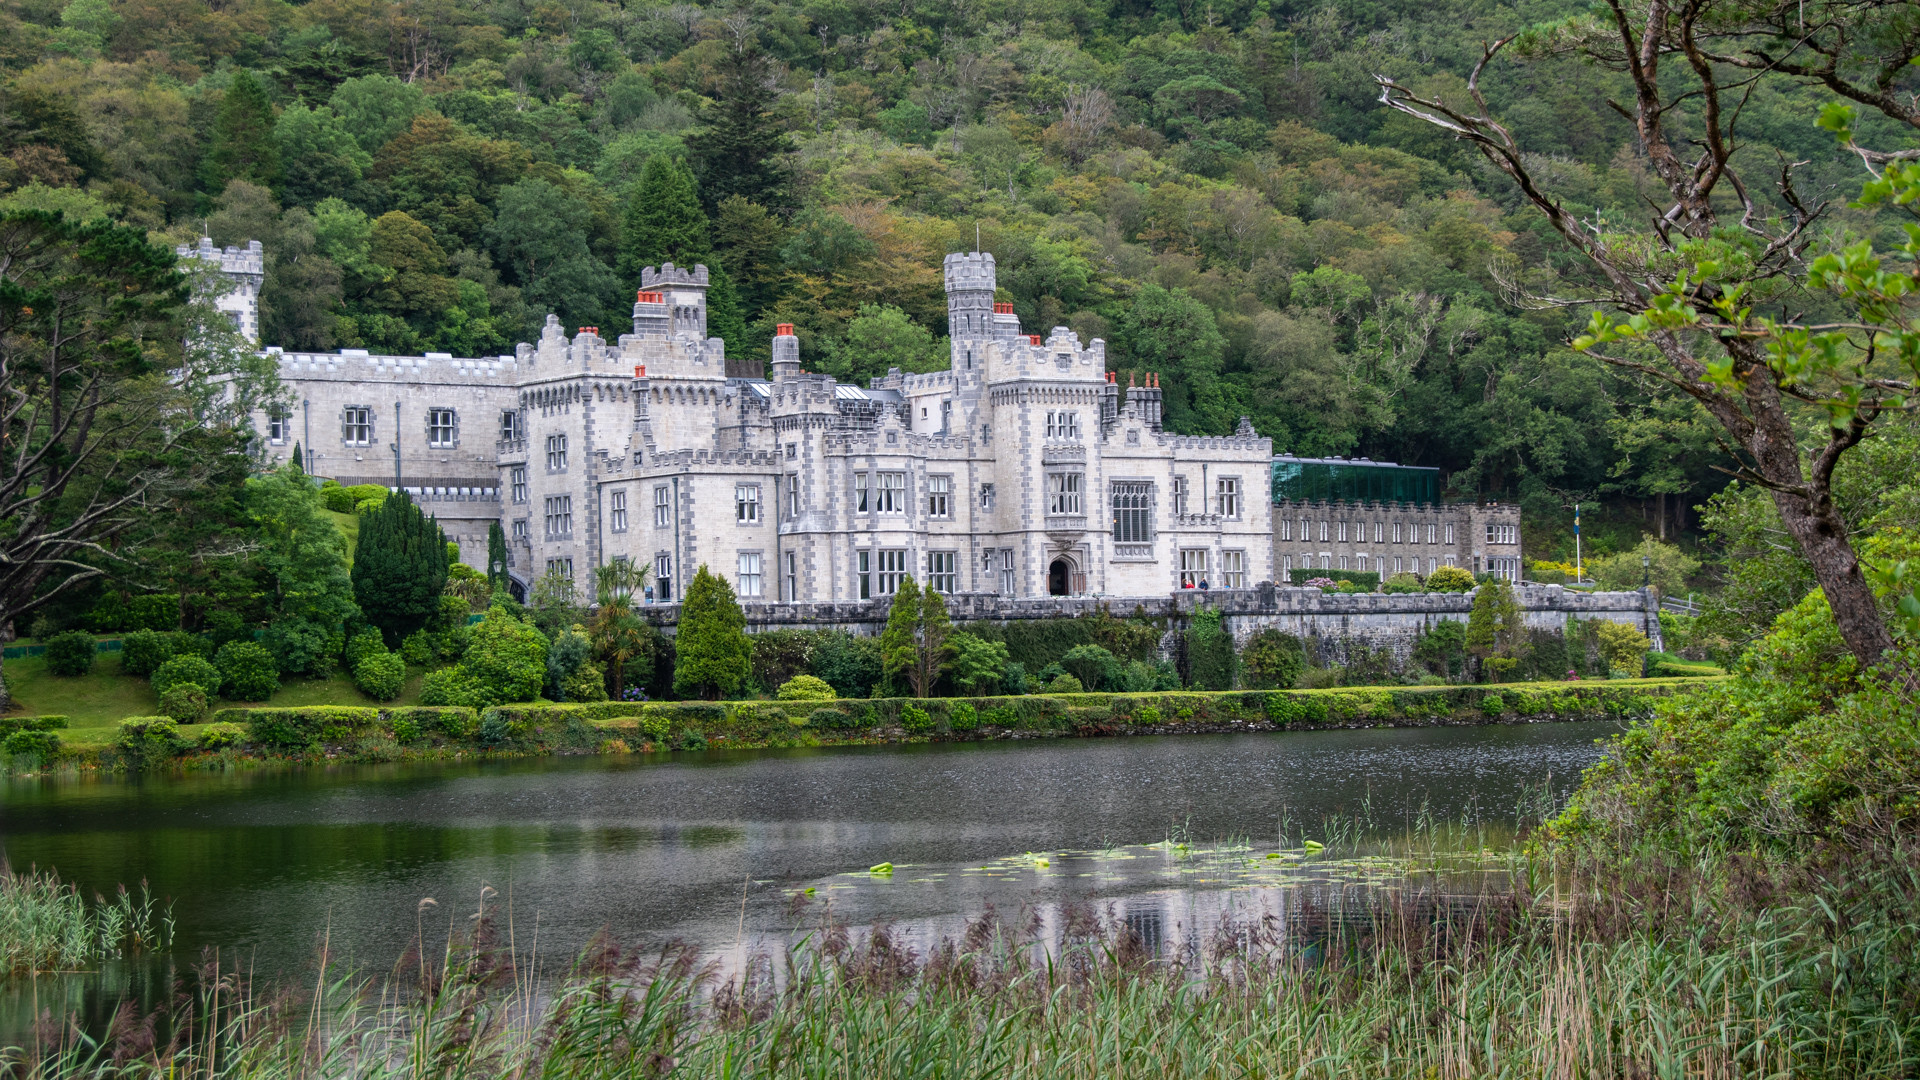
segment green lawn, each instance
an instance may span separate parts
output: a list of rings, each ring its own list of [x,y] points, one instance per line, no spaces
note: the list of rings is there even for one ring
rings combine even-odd
[[[346,539],[346,560],[351,565],[356,547],[359,528],[358,514],[323,511],[327,516],[332,518]]]
[[[72,730],[65,737],[72,742],[102,741],[122,718],[155,713],[157,702],[146,679],[123,673],[118,654],[100,654],[91,673],[77,677],[58,677],[47,672],[44,658],[37,657],[5,661],[4,674],[15,700],[14,712],[23,715],[67,715]],[[342,672],[323,679],[285,678],[270,704],[289,706],[380,704],[362,694]],[[393,704],[417,704],[423,671],[411,669],[401,695]],[[216,709],[230,703],[215,702]]]

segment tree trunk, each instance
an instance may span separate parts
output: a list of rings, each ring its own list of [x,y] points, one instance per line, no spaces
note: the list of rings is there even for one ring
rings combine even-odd
[[[1847,537],[1845,525],[1827,492],[1821,492],[1818,503],[1793,493],[1776,489],[1772,494],[1784,525],[1809,561],[1814,574],[1831,607],[1837,628],[1848,648],[1865,668],[1880,662],[1882,654],[1893,647],[1891,634],[1879,610],[1872,588],[1866,580]]]
[[[13,706],[10,690],[5,680],[4,667],[4,658],[0,655],[0,714],[11,710]]]

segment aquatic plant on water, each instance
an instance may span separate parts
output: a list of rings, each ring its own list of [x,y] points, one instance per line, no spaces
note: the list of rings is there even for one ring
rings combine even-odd
[[[173,936],[171,907],[152,898],[143,881],[136,894],[122,886],[112,898],[97,896],[88,901],[76,887],[62,882],[54,872],[7,873],[0,863],[0,962],[8,975],[75,970],[109,959],[167,947]]]

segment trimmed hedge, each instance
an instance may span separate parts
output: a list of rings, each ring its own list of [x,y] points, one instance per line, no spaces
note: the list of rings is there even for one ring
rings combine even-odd
[[[196,746],[174,736],[167,718],[136,718],[123,727],[120,747],[131,765],[148,766],[180,753],[229,747],[273,755],[307,756],[322,753],[390,761],[402,747],[523,753],[594,752],[616,742],[634,749],[691,749],[846,741],[1117,734],[1129,731],[1215,730],[1240,724],[1297,728],[1473,723],[1537,718],[1632,717],[1650,712],[1655,699],[1702,684],[1698,678],[1285,691],[1094,693],[984,698],[856,699],[822,702],[612,702],[504,705],[480,710],[464,707],[383,707],[227,708],[213,714],[208,731],[220,733]],[[10,725],[53,728],[61,717],[0,721],[0,737]]]
[[[1290,585],[1303,585],[1315,578],[1323,578],[1337,582],[1349,582],[1365,587],[1369,592],[1379,586],[1382,577],[1378,572],[1309,568],[1295,568],[1288,571]]]

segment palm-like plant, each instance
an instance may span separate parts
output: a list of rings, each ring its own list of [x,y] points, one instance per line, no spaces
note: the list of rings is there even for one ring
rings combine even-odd
[[[622,559],[599,567],[595,572],[595,610],[587,626],[596,657],[602,661],[608,676],[610,696],[617,699],[624,689],[624,667],[629,662],[651,652],[651,637],[648,626],[635,610],[634,598],[643,591],[651,568]]]

